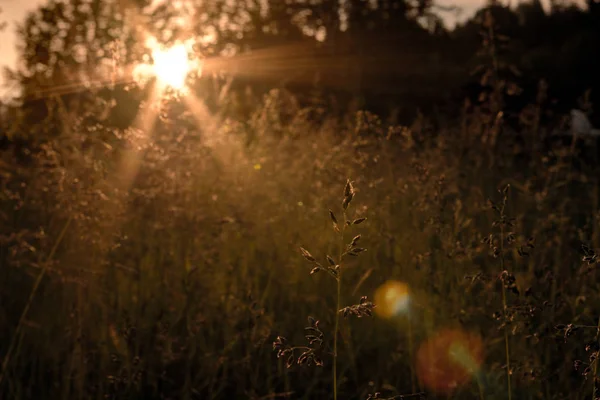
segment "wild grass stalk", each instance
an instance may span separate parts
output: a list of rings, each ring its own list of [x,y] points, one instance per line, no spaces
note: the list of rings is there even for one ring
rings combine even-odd
[[[507,383],[508,399],[512,400],[511,377],[512,373],[510,359],[510,348],[508,332],[509,328],[507,323],[508,319],[508,309],[506,291],[506,286],[502,280],[502,301],[504,321],[504,339],[505,347],[506,369]],[[506,270],[505,265],[505,250],[504,246],[505,238],[505,227],[508,222],[508,218],[505,213],[506,206],[508,201],[509,186],[507,185],[503,191],[503,195],[502,204],[499,211],[500,225],[500,259],[501,273],[504,274]]]
[[[340,241],[337,265],[339,265],[336,282],[336,301],[335,310],[340,310],[342,303],[342,294],[341,296],[342,282],[343,268],[341,268],[345,242],[344,234],[345,234],[347,223],[346,209],[344,208],[343,214],[342,227],[340,230]],[[334,333],[333,356],[333,384],[334,400],[337,400],[338,388],[338,376],[337,372],[338,356],[338,340],[339,332],[340,312],[335,312]]]
[[[350,227],[364,223],[365,217],[353,219],[348,218],[348,208],[355,195],[355,190],[351,181],[347,179],[342,202],[342,211],[343,219],[339,220],[333,211],[329,209],[329,215],[334,231],[338,234],[340,240],[337,261],[328,255],[326,257],[327,265],[320,264],[309,251],[301,247],[300,250],[303,257],[312,264],[311,275],[323,271],[336,280],[336,291],[334,317],[332,364],[333,395],[334,400],[338,399],[340,377],[338,371],[340,324],[341,316],[346,317],[352,315],[358,317],[371,316],[374,306],[372,302],[368,301],[366,296],[362,297],[359,304],[342,307],[342,272],[345,266],[344,257],[350,256],[355,257],[367,250],[358,246],[362,235],[355,235],[350,242],[346,243],[345,233]],[[278,351],[277,357],[288,356],[287,364],[288,368],[294,363],[322,366],[323,362],[318,353],[320,349],[313,347],[315,343],[320,348],[323,344],[324,333],[319,329],[319,321],[309,316],[310,327],[305,328],[308,332],[306,336],[309,346],[287,346],[285,338],[279,336],[273,345],[274,350]],[[295,356],[296,351],[301,352],[300,356]]]
[[[72,221],[72,216],[69,216],[60,232],[41,269],[33,285],[14,332],[7,351],[2,363],[2,368],[0,372],[0,390],[2,387],[3,380],[7,372],[15,346],[20,341],[21,331],[30,308],[41,283],[47,272],[48,266],[53,259],[59,247],[63,240],[68,228]]]

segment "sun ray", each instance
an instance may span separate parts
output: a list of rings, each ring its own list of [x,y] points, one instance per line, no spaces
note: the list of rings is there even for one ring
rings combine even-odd
[[[326,70],[334,73],[343,71],[347,69],[350,58],[339,55],[334,57],[316,53],[313,49],[304,45],[286,45],[254,50],[232,56],[220,56],[207,59],[204,64],[204,71],[209,72],[224,72],[229,74],[258,79],[277,79],[291,74],[298,78],[311,75],[307,73],[319,70]]]
[[[218,127],[216,118],[211,115],[210,111],[203,101],[190,93],[184,97],[183,100],[189,109],[198,127],[202,129],[204,135],[203,142],[208,145],[213,145],[221,139],[219,136],[217,127]]]
[[[121,191],[128,191],[136,177],[140,167],[143,150],[147,144],[152,134],[157,118],[158,113],[155,107],[159,100],[162,92],[164,91],[164,87],[161,83],[157,82],[151,88],[150,95],[145,107],[139,112],[132,126],[133,130],[139,132],[139,135],[135,136],[129,149],[125,151],[121,159],[120,166],[115,177],[114,185]]]
[[[50,86],[40,87],[34,90],[23,99],[25,101],[29,101],[38,100],[55,96],[58,96],[99,89],[111,86],[133,84],[135,81],[132,76],[131,72],[126,72],[123,76],[117,79],[113,79],[110,77],[100,77],[83,81],[78,81],[66,83],[55,84]],[[125,67],[126,71],[132,71],[134,67],[132,66]]]

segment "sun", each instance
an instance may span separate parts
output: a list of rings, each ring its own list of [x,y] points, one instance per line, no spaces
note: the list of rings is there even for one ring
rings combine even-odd
[[[163,91],[168,88],[178,91],[185,91],[188,76],[194,78],[198,78],[202,75],[203,61],[196,52],[192,51],[195,42],[191,39],[183,41],[179,41],[169,47],[159,43],[156,38],[149,36],[146,40],[145,48],[149,50],[149,54],[143,55],[143,62],[134,66],[132,73],[132,77],[134,81],[140,84],[145,85],[154,78],[157,79],[159,91]]]
[[[166,49],[156,47],[152,52],[152,57],[154,61],[152,66],[154,74],[160,82],[174,89],[179,90],[184,88],[186,79],[191,69],[191,65],[186,47],[182,44],[178,44]]]

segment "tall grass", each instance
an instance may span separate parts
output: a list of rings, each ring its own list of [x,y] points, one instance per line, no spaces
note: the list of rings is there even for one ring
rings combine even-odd
[[[556,147],[515,157],[516,145],[501,130],[494,146],[485,140],[480,111],[467,111],[460,122],[436,131],[424,116],[410,126],[389,126],[375,115],[363,111],[339,118],[280,103],[281,93],[273,92],[249,121],[220,120],[215,131],[201,130],[176,113],[160,124],[146,146],[139,173],[126,194],[108,184],[118,171],[120,155],[140,132],[82,126],[77,134],[50,139],[33,151],[25,167],[6,150],[1,193],[0,264],[0,353],[2,360],[1,398],[145,398],[219,399],[316,398],[364,399],[378,391],[385,398],[413,393],[414,355],[406,344],[409,337],[416,346],[447,325],[475,332],[484,339],[485,359],[480,371],[484,398],[566,399],[584,399],[597,392],[598,317],[600,313],[597,276],[598,200],[591,189],[598,185],[597,165],[576,163],[575,148]],[[335,254],[338,244],[332,241],[328,208],[340,202],[340,182],[351,176],[358,194],[352,203],[357,217],[368,217],[368,224],[361,225],[361,246],[370,249],[358,258],[345,260],[334,290],[328,273],[310,274],[297,248],[310,241],[310,254]],[[340,320],[339,309],[363,294],[369,296],[389,278],[407,282],[419,306],[411,322],[410,336],[404,325],[376,318]],[[292,366],[272,353],[272,344],[280,334],[291,343],[304,343],[304,322],[309,315],[320,321],[322,367]],[[481,398],[476,381],[455,388],[449,398]],[[489,200],[510,183],[510,201],[503,201],[500,215],[491,211]],[[340,219],[340,243],[347,243],[345,217]],[[503,220],[491,241],[486,240],[496,220]],[[427,398],[446,398],[422,387]],[[60,231],[71,221],[62,239]]]

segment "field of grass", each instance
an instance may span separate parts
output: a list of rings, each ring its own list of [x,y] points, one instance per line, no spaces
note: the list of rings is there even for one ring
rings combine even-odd
[[[175,113],[162,120],[151,134],[133,129],[121,133],[102,127],[86,127],[43,144],[24,161],[16,162],[10,150],[2,154],[0,204],[0,399],[326,399],[409,398],[448,399],[600,399],[600,373],[596,359],[600,345],[600,284],[595,249],[600,249],[599,168],[593,163],[581,163],[575,146],[540,147],[542,127],[522,130],[524,141],[508,137],[478,114],[463,115],[460,122],[440,129],[423,117],[408,126],[390,126],[366,111],[333,118],[322,110],[282,105],[277,91],[272,92],[249,121],[219,120],[208,129],[195,128],[188,115]],[[378,289],[389,281],[403,282],[405,300],[390,305]],[[303,336],[313,334],[311,345]]]

